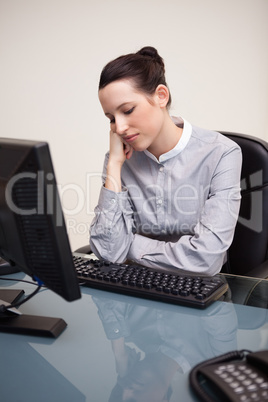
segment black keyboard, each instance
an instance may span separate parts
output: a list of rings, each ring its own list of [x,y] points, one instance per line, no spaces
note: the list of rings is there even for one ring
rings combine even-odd
[[[101,260],[89,258],[73,252],[73,257],[78,279],[81,284],[93,288],[153,300],[186,306],[204,309],[213,302],[219,299],[228,289],[228,285],[220,275],[209,277],[174,273],[174,271],[158,270],[138,265],[119,264]]]

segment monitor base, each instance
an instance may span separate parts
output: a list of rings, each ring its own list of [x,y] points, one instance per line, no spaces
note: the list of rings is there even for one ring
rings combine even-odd
[[[61,318],[38,316],[23,314],[17,315],[10,311],[7,311],[3,313],[0,312],[0,332],[4,332],[9,333],[26,335],[39,336],[53,338],[57,338],[63,331],[67,325],[65,321]],[[19,289],[0,289],[0,300],[10,303],[14,303],[20,299],[24,293],[24,291]]]
[[[16,334],[38,336],[53,338],[57,338],[63,331],[67,325],[65,321],[60,318],[39,316],[29,315],[24,314],[20,315],[16,315],[12,313],[5,314],[0,314],[0,332],[4,332]]]
[[[0,256],[0,276],[5,275],[14,274],[12,273],[22,272],[16,267],[14,267],[7,262],[3,259]]]

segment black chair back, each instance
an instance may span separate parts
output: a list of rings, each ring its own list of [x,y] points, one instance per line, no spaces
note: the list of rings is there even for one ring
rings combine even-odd
[[[221,133],[233,140],[241,147],[243,159],[241,177],[241,205],[237,224],[233,241],[228,253],[228,257],[227,270],[232,274],[246,275],[251,270],[257,267],[268,259],[268,143],[261,139],[252,136],[235,133],[221,131]],[[268,270],[267,275],[262,277],[268,276]]]

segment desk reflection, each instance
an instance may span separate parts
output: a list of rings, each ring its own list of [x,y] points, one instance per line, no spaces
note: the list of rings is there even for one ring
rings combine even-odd
[[[154,307],[113,300],[109,298],[93,297],[106,335],[111,342],[112,349],[114,356],[117,375],[117,381],[110,395],[109,402],[118,401],[135,402],[165,402],[170,400],[172,393],[172,379],[176,373],[186,373],[199,362],[237,348],[237,316],[233,304],[218,301],[204,311],[184,307],[170,306],[163,308],[163,304],[157,303],[150,304]]]

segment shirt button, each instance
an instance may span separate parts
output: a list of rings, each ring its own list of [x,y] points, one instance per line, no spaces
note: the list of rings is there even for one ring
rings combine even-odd
[[[114,333],[117,333],[115,334],[119,333],[119,329],[115,328],[114,331]]]
[[[157,201],[157,205],[162,205],[163,201],[162,199],[158,199]]]
[[[160,172],[163,172],[164,171],[164,167],[162,165],[159,169]]]
[[[113,197],[110,202],[113,204],[115,204],[116,201]]]

